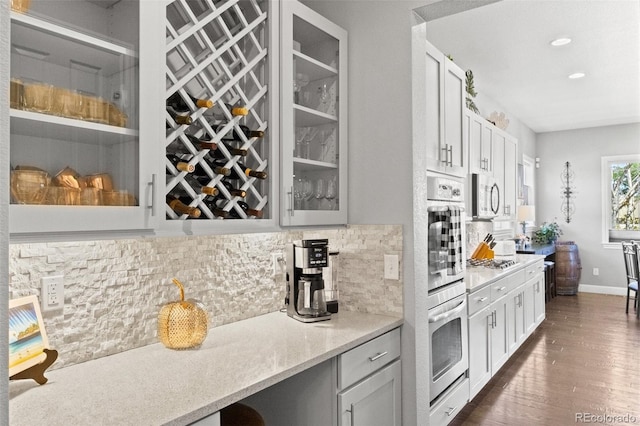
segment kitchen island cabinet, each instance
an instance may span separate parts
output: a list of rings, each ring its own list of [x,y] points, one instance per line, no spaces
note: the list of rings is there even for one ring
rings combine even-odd
[[[155,344],[46,373],[49,382],[41,387],[31,381],[11,382],[9,388],[9,410],[10,424],[14,426],[40,424],[58,425],[81,424],[94,424],[97,418],[104,424],[130,425],[153,424],[184,425],[204,418],[235,402],[333,358],[402,325],[402,318],[344,311],[334,315],[329,321],[307,325],[292,319],[282,312],[276,312],[210,329],[207,339],[199,349],[179,351],[167,349],[162,344]]]

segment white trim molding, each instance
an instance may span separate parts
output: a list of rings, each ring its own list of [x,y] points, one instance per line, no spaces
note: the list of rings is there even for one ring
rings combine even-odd
[[[596,285],[583,284],[579,284],[578,292],[589,293],[607,294],[610,295],[625,296],[627,295],[627,291],[626,287],[616,287]]]

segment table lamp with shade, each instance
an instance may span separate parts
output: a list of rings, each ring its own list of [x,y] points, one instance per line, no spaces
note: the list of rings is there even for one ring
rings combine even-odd
[[[517,220],[521,223],[522,227],[522,233],[526,235],[526,222],[531,222],[535,221],[535,206],[531,205],[519,205],[517,211]]]

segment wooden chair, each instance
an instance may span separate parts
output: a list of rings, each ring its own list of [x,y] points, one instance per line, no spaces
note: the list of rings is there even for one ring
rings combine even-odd
[[[634,291],[634,308],[639,319],[640,317],[640,309],[638,305],[638,284],[640,275],[639,270],[638,254],[640,250],[639,246],[633,241],[629,242],[622,242],[622,249],[624,258],[627,277],[627,289],[626,312],[628,315],[628,309],[631,291]]]

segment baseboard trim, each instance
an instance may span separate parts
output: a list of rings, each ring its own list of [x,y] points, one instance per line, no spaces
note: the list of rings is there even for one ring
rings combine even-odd
[[[580,292],[591,293],[606,294],[613,295],[626,296],[627,294],[627,290],[625,286],[625,288],[605,286],[592,285],[584,284],[579,284],[578,291]]]

